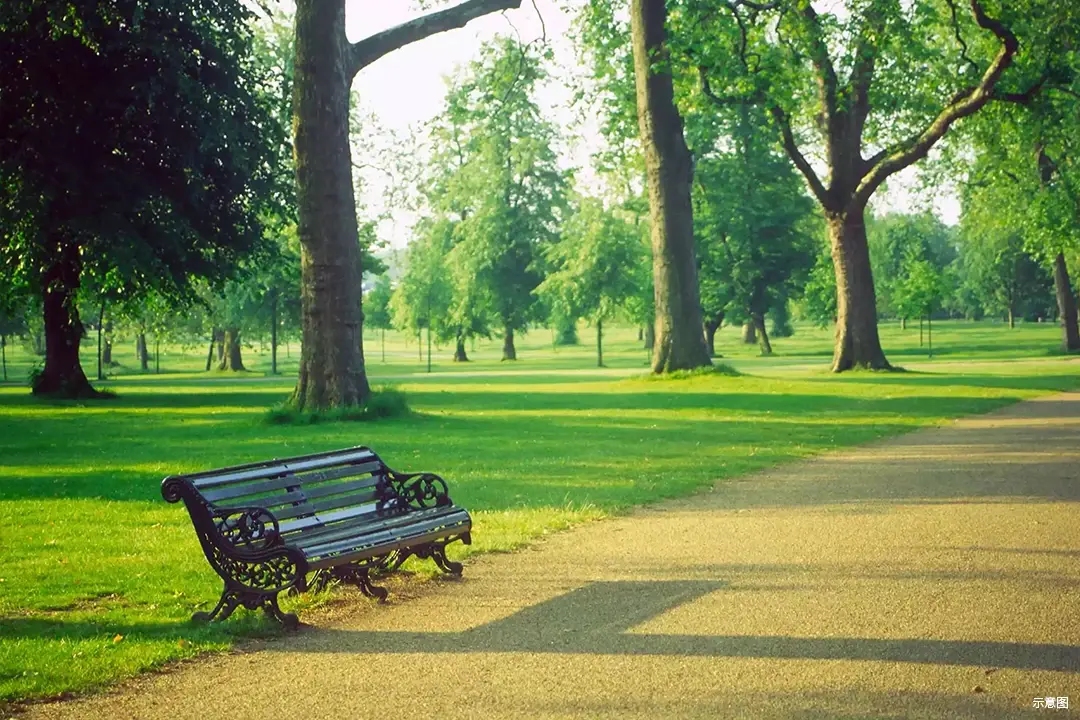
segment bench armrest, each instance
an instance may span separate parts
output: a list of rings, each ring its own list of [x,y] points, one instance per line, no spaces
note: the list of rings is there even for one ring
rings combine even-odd
[[[409,507],[415,509],[421,509],[452,505],[446,481],[436,474],[423,472],[406,474],[390,471],[388,477],[400,501]]]

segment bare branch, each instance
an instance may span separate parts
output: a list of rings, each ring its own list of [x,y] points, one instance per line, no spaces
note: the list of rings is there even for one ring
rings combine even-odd
[[[780,107],[772,106],[770,112],[782,132],[783,145],[792,162],[803,175],[812,192],[823,207],[829,207],[829,196],[822,182],[799,149],[795,141],[788,116]]]
[[[853,201],[863,206],[886,178],[925,157],[933,146],[949,129],[955,121],[973,114],[983,107],[992,97],[993,90],[1004,72],[1010,65],[1019,47],[1016,36],[1003,23],[986,15],[979,0],[969,0],[973,15],[979,26],[992,32],[1001,41],[1001,48],[977,85],[959,93],[941,111],[923,132],[903,147],[887,155],[871,169],[861,181],[856,189]]]
[[[520,8],[521,0],[467,0],[458,5],[431,13],[388,29],[352,44],[350,51],[350,74],[355,75],[359,70],[392,51],[435,34],[463,27],[473,20],[498,11]]]

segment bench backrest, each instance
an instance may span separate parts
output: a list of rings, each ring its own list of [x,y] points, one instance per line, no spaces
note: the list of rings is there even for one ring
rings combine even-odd
[[[380,511],[386,502],[396,497],[388,478],[388,468],[374,452],[364,446],[349,449],[226,468],[183,476],[214,509],[263,507],[279,519],[281,535],[287,542],[289,535],[313,528],[337,523]]]

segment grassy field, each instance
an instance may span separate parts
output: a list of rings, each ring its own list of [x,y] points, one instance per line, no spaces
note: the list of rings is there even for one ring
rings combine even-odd
[[[794,338],[775,340],[776,356],[765,359],[738,342],[737,328],[721,331],[717,348],[742,375],[644,380],[647,357],[631,328],[615,329],[605,347],[606,368],[595,368],[595,340],[584,327],[581,347],[552,349],[549,331],[534,331],[520,340],[518,363],[499,363],[500,341],[479,341],[468,364],[450,363],[450,348],[438,349],[429,375],[411,343],[390,333],[384,362],[376,336],[366,350],[373,379],[406,391],[413,414],[379,422],[284,427],[265,423],[266,410],[288,396],[298,353],[296,345],[281,350],[282,377],[267,377],[268,352],[246,349],[247,374],[201,373],[205,349],[168,348],[161,358],[162,374],[138,374],[121,365],[103,385],[119,394],[114,400],[84,404],[36,402],[21,385],[0,386],[0,702],[86,690],[179,658],[228,647],[239,637],[273,630],[258,616],[245,614],[221,627],[193,627],[186,618],[216,602],[220,582],[207,566],[184,510],[161,501],[158,483],[167,474],[359,444],[371,445],[396,469],[437,471],[449,479],[455,500],[475,512],[475,544],[468,553],[509,550],[549,532],[637,505],[688,493],[765,466],[991,409],[1051,390],[1080,389],[1080,366],[1056,353],[1060,333],[1056,326],[946,323],[935,327],[933,360],[918,343],[918,329],[881,328],[889,359],[909,369],[905,374],[827,373],[831,341],[826,331],[802,326]],[[13,346],[8,373],[23,379],[35,359]],[[114,351],[121,364],[134,362],[127,342]],[[88,348],[84,367],[93,368],[93,348]]]

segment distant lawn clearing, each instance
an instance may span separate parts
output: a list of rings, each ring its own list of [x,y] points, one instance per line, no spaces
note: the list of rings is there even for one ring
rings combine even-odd
[[[934,327],[939,356],[930,362],[917,350],[918,329],[883,328],[889,358],[913,372],[829,374],[827,332],[801,328],[796,338],[776,340],[777,357],[762,360],[736,342],[737,329],[723,331],[719,348],[744,375],[647,382],[631,375],[645,372],[645,356],[629,328],[612,333],[604,356],[612,369],[590,367],[589,329],[582,329],[583,346],[552,351],[545,331],[533,332],[519,347],[519,364],[497,363],[495,341],[478,344],[471,364],[454,367],[443,352],[432,376],[421,373],[415,348],[392,336],[389,363],[380,364],[377,339],[366,352],[375,381],[387,376],[407,394],[415,415],[370,423],[339,423],[302,426],[266,424],[263,416],[291,389],[293,378],[199,374],[198,350],[171,350],[169,364],[188,373],[120,377],[106,384],[119,398],[85,405],[38,403],[24,387],[0,386],[0,700],[12,701],[90,689],[172,660],[229,647],[237,636],[275,631],[258,616],[245,614],[221,627],[196,627],[187,622],[192,611],[212,606],[221,590],[202,555],[185,511],[162,501],[157,485],[164,475],[360,444],[371,445],[393,468],[438,471],[450,480],[454,499],[475,513],[475,545],[467,553],[512,549],[543,534],[637,505],[693,492],[716,482],[785,461],[988,410],[1045,392],[1080,388],[1080,365],[1052,354],[1059,330],[1052,325],[1024,326],[1013,332],[998,325],[957,323]],[[12,365],[29,368],[30,358],[15,356]],[[250,364],[262,370],[265,355],[259,353]]]

